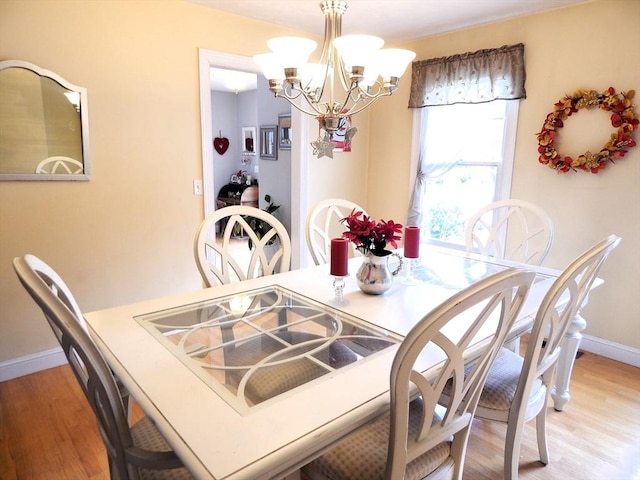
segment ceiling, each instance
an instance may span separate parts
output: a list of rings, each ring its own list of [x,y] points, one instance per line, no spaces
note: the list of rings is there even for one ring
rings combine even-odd
[[[347,0],[348,6],[342,22],[344,34],[369,34],[382,37],[389,43],[396,43],[533,13],[592,0]],[[319,6],[321,0],[185,0],[187,1],[230,13],[300,30],[322,37],[324,26],[323,16]]]
[[[593,0],[347,0],[348,6],[342,22],[343,34],[365,33],[381,37],[389,44],[393,44],[493,22],[505,19],[562,7]],[[319,5],[321,0],[184,0],[189,2],[234,14],[304,31],[319,37],[323,37],[324,21]],[[223,81],[215,81],[216,88],[228,91],[235,91],[224,87]],[[266,44],[263,49],[254,53],[261,53],[267,50]]]

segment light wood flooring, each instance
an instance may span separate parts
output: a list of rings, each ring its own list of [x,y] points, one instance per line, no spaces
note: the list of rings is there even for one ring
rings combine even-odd
[[[533,422],[525,428],[520,464],[520,480],[640,480],[640,369],[586,353],[576,361],[571,387],[572,399],[563,412],[556,412],[550,407],[548,418],[548,435],[552,463],[546,466],[539,464]],[[106,455],[92,414],[68,366],[63,366],[0,383],[0,480],[54,480],[109,479]],[[469,480],[496,480],[502,478],[502,460],[504,425],[475,420],[468,450],[464,479]]]

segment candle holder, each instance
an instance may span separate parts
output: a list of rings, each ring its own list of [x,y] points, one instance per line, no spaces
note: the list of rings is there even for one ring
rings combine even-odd
[[[349,304],[348,300],[345,299],[343,295],[345,284],[345,279],[347,275],[343,276],[333,275],[334,281],[333,280],[334,294],[334,298],[329,302],[336,306],[345,306]]]
[[[415,285],[418,283],[418,279],[415,276],[415,268],[417,263],[419,259],[417,258],[405,258],[406,272],[402,282],[407,285]]]
[[[404,245],[404,254],[406,261],[406,273],[402,283],[409,285],[414,285],[418,282],[414,275],[415,263],[419,258],[420,236],[420,228],[417,226],[405,226]]]

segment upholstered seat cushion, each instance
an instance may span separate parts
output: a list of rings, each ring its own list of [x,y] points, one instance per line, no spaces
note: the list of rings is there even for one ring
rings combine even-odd
[[[389,415],[385,415],[359,429],[321,457],[307,465],[303,470],[310,473],[314,479],[313,471],[319,473],[328,479],[335,480],[372,480],[383,479],[386,465],[389,440]],[[444,464],[453,462],[450,456],[451,448],[451,441],[446,441],[439,444],[407,465],[404,480],[418,480],[433,472]],[[421,423],[422,403],[419,399],[410,403],[409,432],[409,438],[415,438]],[[435,416],[434,421],[438,421],[439,417]]]
[[[135,445],[146,450],[153,451],[163,452],[172,450],[153,423],[148,417],[144,417],[131,427],[131,434]],[[139,469],[140,480],[184,480],[193,478],[189,471],[185,467],[167,470]]]
[[[334,369],[340,368],[357,360],[355,353],[338,341],[332,341],[330,345],[312,354],[319,362],[303,357],[294,359],[290,361],[260,368],[253,372],[246,385],[244,395],[250,402],[257,404],[327,374],[330,370],[320,365],[326,365]],[[281,341],[265,336],[243,343],[226,353],[226,364],[230,366],[250,366],[256,364],[269,355],[276,354],[278,362],[287,358],[296,357],[318,347],[317,341],[322,341],[323,337],[303,332],[289,331],[283,331],[276,334]],[[238,387],[243,376],[247,373],[248,369],[230,370],[227,380],[231,385]],[[283,348],[288,343],[289,347]]]
[[[483,408],[495,410],[508,411],[512,405],[519,380],[521,375],[523,364],[523,358],[511,351],[505,348],[501,348],[494,364],[491,369],[483,390],[478,406]],[[543,387],[542,383],[540,379],[535,379],[531,389],[530,398],[537,397]]]
[[[484,387],[478,404],[478,408],[506,412],[510,409],[513,401],[522,370],[523,364],[523,358],[504,347],[500,349],[494,364],[491,369]],[[543,385],[540,379],[535,379],[531,391],[530,398],[537,397],[542,393]],[[451,391],[451,382],[449,381],[443,391],[443,400],[449,396]],[[472,366],[466,368],[465,374],[469,372]]]

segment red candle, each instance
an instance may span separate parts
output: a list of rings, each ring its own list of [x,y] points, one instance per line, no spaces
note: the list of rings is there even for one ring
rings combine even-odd
[[[330,265],[330,274],[334,276],[348,276],[348,240],[345,238],[334,238],[331,240]]]
[[[418,258],[419,256],[420,232],[420,228],[416,226],[408,226],[405,228],[404,243],[404,256],[407,258]]]

